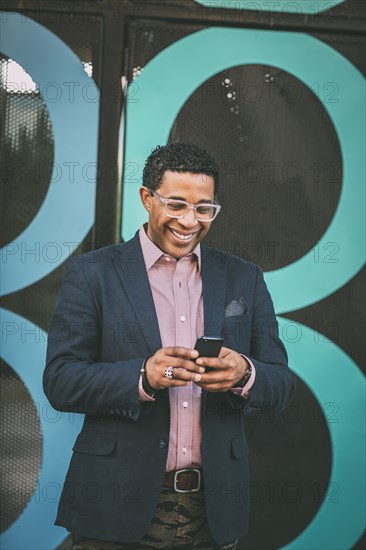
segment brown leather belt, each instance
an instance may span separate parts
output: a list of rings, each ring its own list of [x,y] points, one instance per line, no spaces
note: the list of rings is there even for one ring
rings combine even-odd
[[[201,470],[194,468],[190,468],[188,469],[183,469],[174,471],[166,472],[163,485],[165,487],[173,488],[177,492],[182,493],[197,492],[201,489],[202,485],[202,474]]]

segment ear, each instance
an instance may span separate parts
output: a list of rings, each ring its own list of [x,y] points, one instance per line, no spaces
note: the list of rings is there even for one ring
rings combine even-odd
[[[140,197],[143,205],[146,211],[147,210],[149,212],[151,208],[151,200],[152,198],[148,190],[144,187],[140,187],[139,194],[140,192]]]

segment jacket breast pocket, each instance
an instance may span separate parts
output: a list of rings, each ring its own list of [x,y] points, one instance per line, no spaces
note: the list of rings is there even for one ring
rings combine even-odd
[[[77,453],[81,453],[95,455],[111,455],[115,449],[117,440],[116,435],[93,433],[85,433],[81,432],[77,438],[73,447],[73,451]]]

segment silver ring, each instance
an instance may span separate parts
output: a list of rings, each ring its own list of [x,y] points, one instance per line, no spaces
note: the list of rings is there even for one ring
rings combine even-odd
[[[165,369],[165,371],[164,376],[170,379],[174,378],[173,377],[173,367],[170,366]]]

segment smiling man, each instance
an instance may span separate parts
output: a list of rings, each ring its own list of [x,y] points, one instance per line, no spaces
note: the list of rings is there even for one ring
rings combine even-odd
[[[197,174],[186,172],[175,172],[171,170],[166,170],[159,186],[159,194],[154,187],[142,187],[140,191],[141,198],[144,206],[149,213],[149,221],[147,231],[148,238],[162,250],[173,257],[178,259],[192,252],[199,243],[208,232],[214,218],[217,214],[220,206],[214,204],[214,177],[203,174]],[[163,203],[165,208],[160,207]]]
[[[272,302],[258,266],[201,244],[221,208],[217,201],[219,174],[217,164],[208,153],[191,144],[172,144],[155,149],[146,161],[140,195],[149,218],[130,242],[101,249],[96,262],[92,253],[74,258],[68,264],[51,324],[58,338],[50,337],[44,380],[45,391],[52,405],[59,410],[85,413],[84,426],[77,439],[62,495],[56,524],[64,526],[75,535],[74,550],[167,548],[193,549],[236,548],[238,538],[246,533],[248,521],[248,451],[243,425],[244,414],[263,408],[280,412],[290,399],[294,388],[294,378],[287,365],[286,353],[279,338]],[[218,357],[200,357],[194,348],[197,336],[222,336],[223,344]]]

